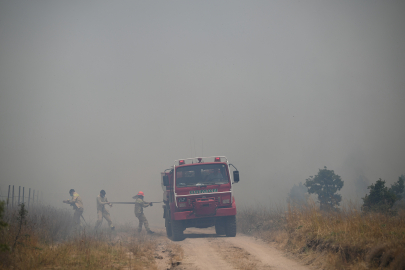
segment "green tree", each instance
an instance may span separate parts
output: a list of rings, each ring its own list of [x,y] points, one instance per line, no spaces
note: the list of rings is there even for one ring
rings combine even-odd
[[[405,175],[402,174],[399,178],[398,182],[393,185],[394,187],[395,185],[394,189],[392,186],[394,192],[395,192],[398,199],[395,203],[393,207],[394,209],[398,210],[400,209],[405,210],[405,189],[404,185],[405,179]],[[401,190],[402,188],[402,192],[401,194]]]
[[[303,205],[307,204],[308,194],[308,188],[305,186],[300,182],[299,185],[294,184],[294,185],[290,190],[289,194],[288,195],[287,202],[296,206],[299,205]]]
[[[370,192],[367,196],[367,193],[363,199],[362,197],[363,203],[362,210],[365,211],[383,212],[387,212],[391,209],[394,204],[396,200],[396,195],[389,191],[388,187],[385,186],[385,181],[380,178],[375,184],[371,184],[368,188]]]
[[[336,210],[339,205],[341,201],[341,195],[336,193],[338,191],[343,187],[344,183],[339,175],[335,174],[333,170],[328,170],[326,166],[324,166],[324,169],[319,169],[318,174],[314,176],[310,176],[306,181],[304,185],[308,188],[308,193],[310,194],[314,193],[318,195],[318,199],[320,203],[320,209],[326,211],[332,210]]]
[[[396,183],[395,183],[389,188],[385,186],[385,180],[380,179],[376,181],[376,183],[369,186],[370,193],[366,194],[364,198],[362,198],[363,202],[362,211],[386,212],[384,213],[390,212],[392,208],[396,201],[401,200],[404,189],[404,177],[401,176]]]
[[[405,178],[402,174],[401,176],[396,183],[393,184],[389,190],[389,192],[390,192],[396,195],[397,200],[401,200],[404,192],[404,182]]]

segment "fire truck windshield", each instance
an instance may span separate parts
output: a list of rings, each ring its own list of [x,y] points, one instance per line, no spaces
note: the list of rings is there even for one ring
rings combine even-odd
[[[183,187],[196,186],[218,184],[224,184],[229,182],[229,178],[228,171],[225,164],[201,164],[197,165],[182,167],[176,167],[176,187]]]

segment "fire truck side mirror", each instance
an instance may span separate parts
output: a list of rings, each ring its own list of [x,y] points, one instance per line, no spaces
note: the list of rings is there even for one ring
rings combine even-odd
[[[239,181],[239,171],[233,171],[233,177],[234,183],[238,183]]]
[[[169,179],[167,175],[166,175],[164,176],[163,177],[163,185],[165,186],[169,186]]]

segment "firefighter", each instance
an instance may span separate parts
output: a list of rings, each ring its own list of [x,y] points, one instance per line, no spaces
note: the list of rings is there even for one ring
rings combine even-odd
[[[215,168],[217,169],[214,169],[213,173],[210,174],[205,177],[205,182],[216,181],[222,181],[224,178],[219,168]]]
[[[73,189],[72,188],[69,192],[70,196],[72,197],[71,200],[65,200],[62,202],[72,205],[74,210],[75,210],[73,217],[74,222],[76,226],[80,226],[80,218],[82,215],[84,210],[82,200],[78,193]]]
[[[97,203],[97,215],[98,219],[95,226],[95,230],[97,230],[102,223],[103,219],[104,218],[108,223],[108,224],[112,231],[113,229],[114,231],[115,227],[112,222],[108,209],[104,206],[109,205],[111,208],[112,206],[112,205],[105,196],[106,194],[107,193],[103,190],[101,190],[99,195],[98,195],[96,199]]]
[[[143,212],[143,208],[154,205],[151,203],[146,202],[142,199],[144,198],[144,193],[141,191],[139,191],[137,195],[133,197],[136,201],[135,202],[135,215],[138,219],[139,221],[138,232],[141,232],[143,223],[148,234],[153,234],[154,232],[150,230],[148,222]]]

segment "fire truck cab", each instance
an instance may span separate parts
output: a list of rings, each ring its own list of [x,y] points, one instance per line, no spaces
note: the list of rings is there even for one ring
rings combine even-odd
[[[232,193],[233,184],[239,182],[239,172],[236,167],[229,163],[225,156],[219,156],[215,157],[204,157],[176,160],[171,169],[168,169],[161,173],[162,178],[161,182],[163,190],[164,214],[165,224],[167,235],[175,241],[184,240],[184,230],[189,227],[204,228],[215,226],[216,234],[231,237],[236,236],[236,209],[235,200]],[[235,168],[231,174],[231,167]]]

